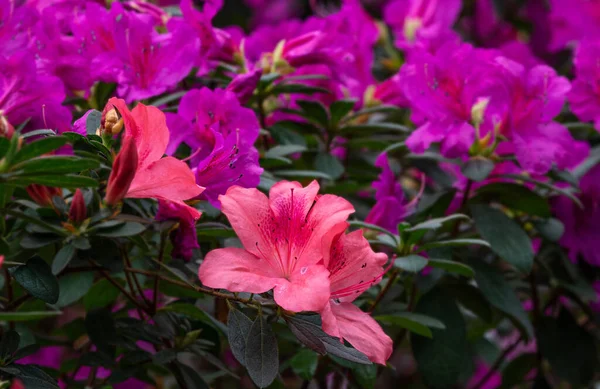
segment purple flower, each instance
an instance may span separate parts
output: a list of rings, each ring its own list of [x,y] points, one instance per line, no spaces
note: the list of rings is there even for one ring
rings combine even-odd
[[[462,3],[460,0],[393,0],[384,8],[384,19],[391,28],[396,38],[395,44],[400,48],[405,49],[416,47],[428,49],[440,46],[444,41],[456,39],[456,34],[452,31],[452,27],[456,20],[460,11]]]
[[[598,229],[598,223],[600,223],[600,165],[596,165],[587,172],[580,180],[580,192],[577,196],[583,205],[583,209],[581,208],[571,200],[563,196],[554,198],[552,202],[553,211],[557,218],[561,220],[564,225],[564,233],[560,240],[560,244],[568,250],[569,257],[575,263],[580,255],[583,260],[595,266],[600,266],[600,250],[598,250],[598,242],[600,242],[600,229]]]
[[[475,388],[478,383],[485,377],[489,374],[490,368],[485,362],[481,361],[477,361],[475,371],[469,380],[466,386],[468,388]],[[477,386],[477,388],[482,389],[496,389],[500,387],[502,383],[502,378],[501,374],[496,370],[485,382],[482,386]]]
[[[240,103],[245,104],[252,96],[260,80],[262,73],[260,69],[258,69],[248,73],[236,75],[226,89],[233,92],[236,96]]]
[[[585,40],[581,43],[576,52],[574,61],[576,77],[572,84],[572,89],[569,95],[569,100],[570,106],[574,114],[582,121],[593,121],[596,129],[600,132],[600,68],[599,64],[600,58],[600,41]]]
[[[381,168],[382,171],[378,178],[372,185],[375,190],[375,195],[376,203],[367,216],[365,220],[367,223],[374,224],[393,232],[397,232],[397,226],[412,211],[414,206],[420,195],[419,193],[412,202],[406,204],[403,190],[394,173],[390,167],[388,158],[386,153],[382,153],[375,162],[375,166]]]
[[[24,51],[7,58],[0,57],[0,116],[4,116],[14,128],[28,120],[27,129],[49,128],[61,132],[70,130],[71,116],[69,110],[61,105],[65,97],[63,84],[58,78],[37,73],[36,66],[32,55]]]
[[[188,261],[192,258],[194,250],[199,249],[199,245],[197,240],[196,227],[196,223],[202,214],[193,207],[170,201],[159,200],[159,208],[156,216],[156,220],[161,221],[174,219],[179,221],[179,227],[172,231],[170,236],[173,244],[173,250],[172,254],[174,257],[181,258]]]
[[[33,42],[31,35],[28,30],[34,26],[38,16],[36,11],[30,7],[24,6],[17,6],[15,1],[9,0],[0,0],[0,56],[9,56],[17,52],[22,52],[32,46]]]
[[[258,163],[258,152],[253,146],[259,134],[260,127],[256,116],[252,110],[241,106],[234,93],[220,89],[212,90],[204,88],[199,90],[192,90],[182,97],[177,114],[167,114],[167,122],[172,135],[166,153],[173,154],[182,142],[191,148],[190,164],[196,176],[196,182],[207,189],[199,197],[209,200],[215,206],[220,206],[218,196],[225,193],[230,186],[235,184],[244,187],[257,187],[262,171]]]
[[[576,43],[584,37],[597,37],[600,33],[600,2],[587,0],[549,0],[549,12],[546,22],[550,27],[550,41],[548,49],[553,52],[561,50],[571,44]],[[545,39],[548,40],[548,35]]]

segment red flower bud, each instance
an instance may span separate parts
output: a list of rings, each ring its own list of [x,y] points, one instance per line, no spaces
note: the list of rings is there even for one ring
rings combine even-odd
[[[83,196],[83,195],[80,189],[77,189],[72,199],[69,211],[69,220],[76,223],[81,223],[87,216],[87,210]]]
[[[62,196],[62,189],[53,187],[44,186],[42,185],[33,184],[26,187],[27,192],[33,201],[34,201],[39,205],[43,207],[48,207],[53,205],[52,200],[53,196]]]
[[[10,389],[25,389],[25,387],[23,383],[18,379],[14,379],[11,384]]]
[[[8,121],[6,117],[1,112],[0,114],[0,137],[4,137],[10,139],[13,135],[15,130],[13,126]]]
[[[113,168],[108,180],[108,182],[105,199],[106,203],[110,205],[115,205],[125,197],[134,178],[138,163],[138,154],[134,139],[130,137],[123,137],[123,145],[113,164]]]

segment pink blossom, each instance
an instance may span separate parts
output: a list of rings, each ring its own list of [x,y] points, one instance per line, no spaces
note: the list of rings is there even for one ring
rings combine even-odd
[[[275,302],[288,311],[320,311],[328,303],[330,295],[329,271],[321,262],[331,247],[334,236],[346,228],[346,219],[354,210],[351,204],[342,198],[332,195],[318,196],[319,185],[315,180],[305,188],[296,182],[283,181],[274,185],[269,192],[269,198],[256,189],[246,189],[235,186],[229,189],[226,195],[218,196],[224,212],[245,248],[225,248],[210,251],[199,269],[199,277],[203,284],[209,287],[226,289],[233,292],[263,293],[273,289]]]
[[[358,350],[364,353],[374,362],[385,365],[386,360],[390,357],[393,347],[393,342],[383,331],[379,325],[369,314],[362,311],[352,303],[355,299],[372,285],[379,282],[384,272],[383,266],[388,259],[386,254],[373,252],[368,242],[362,235],[362,231],[358,230],[348,234],[341,232],[334,239],[330,251],[325,254],[323,263],[329,271],[331,294],[329,302],[321,311],[323,327],[324,331],[333,336],[346,340]]]
[[[599,64],[600,58],[600,41],[594,40],[584,40],[576,50],[574,61],[576,77],[572,84],[572,89],[569,95],[569,101],[571,109],[578,118],[583,121],[593,121],[596,129],[600,132],[600,68]]]

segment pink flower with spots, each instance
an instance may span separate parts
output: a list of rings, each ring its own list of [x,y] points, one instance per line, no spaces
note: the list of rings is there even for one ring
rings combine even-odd
[[[392,353],[393,343],[390,337],[385,334],[379,325],[369,314],[362,311],[352,302],[372,285],[379,282],[385,271],[383,267],[388,258],[386,254],[374,252],[360,230],[348,234],[341,232],[335,237],[330,250],[325,254],[324,263],[330,273],[329,277],[331,296],[329,301],[321,311],[323,327],[324,331],[331,335],[346,340],[358,350],[365,354],[371,361],[384,365]]]
[[[211,251],[199,268],[199,278],[205,286],[226,289],[233,292],[263,293],[273,289],[275,302],[288,311],[320,311],[328,304],[330,293],[329,270],[322,264],[324,253],[328,253],[335,235],[346,229],[348,215],[354,211],[351,204],[343,198],[332,195],[318,195],[319,184],[315,181],[305,187],[296,182],[281,181],[272,187],[268,197],[256,189],[247,189],[236,186],[230,188],[225,195],[218,196],[224,212],[245,248],[224,248]]]

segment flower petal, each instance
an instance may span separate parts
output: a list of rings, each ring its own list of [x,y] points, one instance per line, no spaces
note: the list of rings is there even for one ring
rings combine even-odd
[[[226,248],[222,249],[217,249],[209,252],[199,268],[199,279],[206,286],[217,289],[226,289],[232,292],[239,292],[260,293],[267,292],[277,285],[280,280],[277,273],[276,275],[264,260],[255,256],[243,249],[235,248]]]
[[[274,298],[278,305],[287,310],[292,312],[311,311],[317,312],[323,309],[329,300],[330,296],[330,290],[329,273],[325,267],[321,265],[314,265],[299,269],[289,277],[289,281],[286,279],[280,279],[274,290]]]

